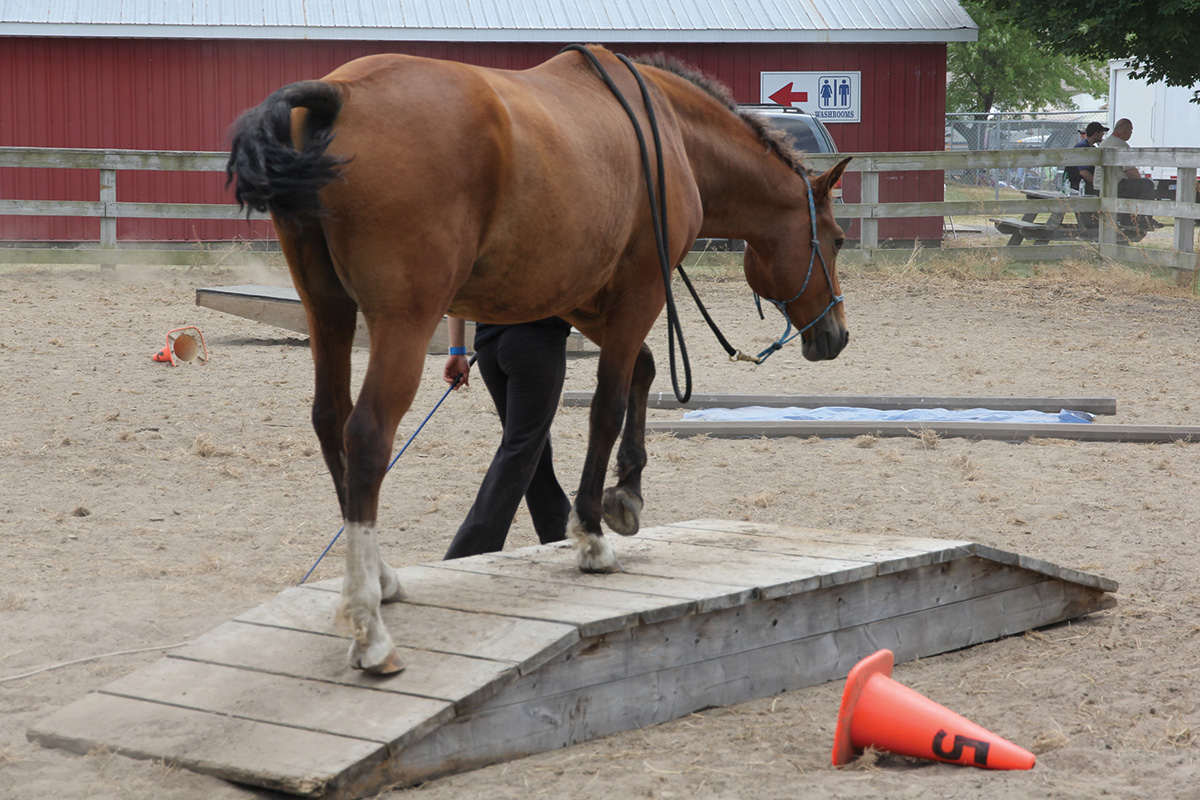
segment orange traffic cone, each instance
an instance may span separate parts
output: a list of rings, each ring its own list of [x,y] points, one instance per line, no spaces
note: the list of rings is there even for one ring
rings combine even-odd
[[[1036,760],[1033,754],[975,724],[892,679],[893,653],[885,648],[860,661],[849,673],[839,712],[832,758],[834,766],[846,765],[868,746],[898,754],[939,761],[997,769],[1032,769]]]
[[[201,331],[193,326],[170,330],[166,337],[167,345],[151,358],[155,361],[169,363],[175,366],[179,361],[205,364],[209,356]]]

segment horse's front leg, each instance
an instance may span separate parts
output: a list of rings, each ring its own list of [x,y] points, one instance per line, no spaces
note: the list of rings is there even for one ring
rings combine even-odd
[[[370,672],[388,675],[404,668],[380,613],[380,601],[398,599],[403,596],[395,571],[381,559],[377,528],[378,498],[399,421],[409,407],[416,392],[424,359],[424,338],[412,330],[400,331],[382,323],[371,326],[371,349],[366,377],[354,408],[346,424],[344,437],[347,464],[345,516],[346,568],[338,617],[354,638],[348,655],[352,666]]]
[[[598,385],[591,404],[588,447],[574,507],[569,517],[567,533],[577,546],[577,562],[582,572],[603,573],[617,572],[623,570],[610,543],[605,539],[601,527],[603,486],[609,460],[626,411],[631,373],[638,344],[627,347],[607,336],[602,344],[598,370]]]
[[[640,515],[643,505],[641,478],[647,459],[645,445],[645,429],[648,393],[656,373],[653,357],[648,347],[643,343],[636,357],[629,391],[625,423],[617,456],[617,485],[606,488],[603,494],[602,507],[604,522],[616,533],[627,536],[636,534],[640,527]]]

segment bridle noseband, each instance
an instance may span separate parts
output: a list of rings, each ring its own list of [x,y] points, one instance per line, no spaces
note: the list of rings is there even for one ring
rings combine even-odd
[[[762,298],[776,307],[784,317],[787,327],[779,339],[752,359],[756,363],[760,363],[787,343],[816,325],[838,304],[843,302],[843,296],[833,294],[833,281],[828,265],[821,250],[818,238],[817,221],[814,196],[808,175],[802,169],[799,173],[806,185],[812,231],[810,261],[804,282],[798,293],[789,300],[780,301],[769,298]],[[819,315],[803,327],[792,333],[792,324],[786,310],[788,304],[800,298],[806,290],[811,278],[815,262],[819,256],[831,295],[831,301]],[[755,299],[761,318],[762,314],[759,295],[755,292]]]

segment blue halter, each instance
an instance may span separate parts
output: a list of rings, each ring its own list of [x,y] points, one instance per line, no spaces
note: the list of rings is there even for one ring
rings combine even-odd
[[[802,170],[798,171],[806,185],[812,230],[812,236],[810,260],[805,280],[799,292],[789,300],[780,301],[769,298],[762,298],[776,307],[784,317],[786,324],[786,329],[779,339],[752,359],[756,363],[761,363],[772,354],[781,349],[784,345],[814,326],[835,306],[843,301],[843,295],[833,295],[831,300],[824,310],[814,319],[802,328],[792,331],[792,324],[786,310],[788,304],[800,298],[806,290],[812,275],[815,261],[819,256],[831,294],[833,284],[828,265],[821,251],[818,237],[815,201],[810,181],[806,173]],[[761,317],[762,313],[759,295],[755,292],[755,301]]]

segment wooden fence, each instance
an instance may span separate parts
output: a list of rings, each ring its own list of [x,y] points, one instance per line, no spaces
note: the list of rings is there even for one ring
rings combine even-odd
[[[843,258],[870,260],[886,256],[878,238],[878,220],[887,218],[1021,215],[1037,212],[1095,212],[1108,219],[1117,214],[1139,213],[1175,219],[1173,249],[1161,250],[1118,244],[1119,232],[1112,225],[1101,225],[1098,243],[1069,243],[993,248],[1011,259],[1049,261],[1063,258],[1099,256],[1120,261],[1195,271],[1195,220],[1200,217],[1200,206],[1194,200],[1197,169],[1200,165],[1200,149],[1083,149],[876,153],[855,154],[848,171],[861,173],[862,201],[840,207],[837,215],[861,218],[860,248],[844,252]],[[0,261],[11,263],[194,265],[260,263],[266,254],[258,251],[218,248],[163,249],[117,242],[118,218],[201,219],[234,219],[242,214],[234,204],[120,202],[117,198],[117,173],[123,170],[224,171],[226,153],[0,147],[0,167],[94,169],[99,173],[97,201],[61,201],[0,199],[0,216],[62,216],[99,217],[100,241],[67,247],[0,247]],[[1035,200],[993,200],[962,202],[879,202],[880,176],[890,172],[1007,169],[1096,165],[1104,166],[1102,196]],[[1174,201],[1117,199],[1116,184],[1124,166],[1175,168],[1178,190]],[[824,170],[846,154],[811,155],[807,159],[815,169]]]

